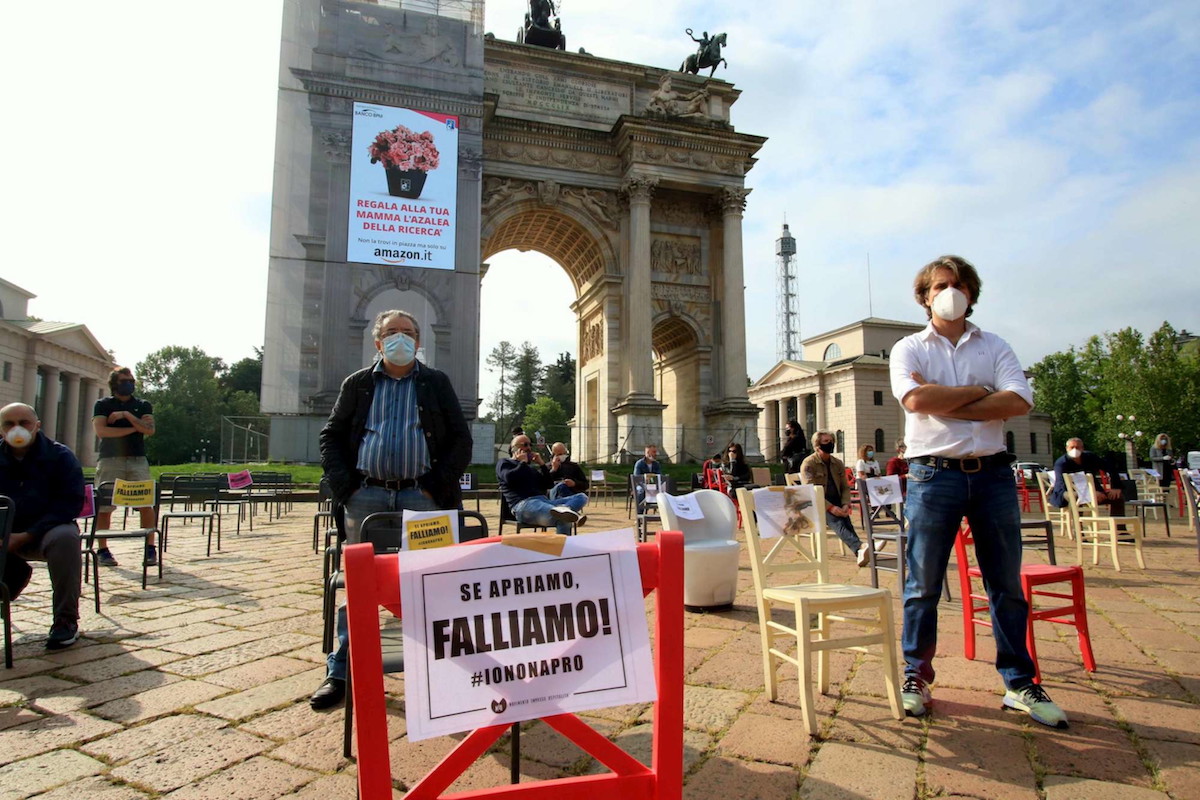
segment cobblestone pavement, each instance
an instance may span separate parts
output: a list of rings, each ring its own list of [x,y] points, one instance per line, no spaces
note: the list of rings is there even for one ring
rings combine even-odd
[[[780,703],[765,701],[751,574],[743,558],[738,599],[733,611],[685,615],[685,795],[689,798],[920,798],[944,796],[1003,798],[1200,798],[1200,585],[1195,536],[1176,520],[1169,540],[1160,521],[1150,520],[1146,570],[1086,566],[1090,621],[1098,673],[1083,671],[1072,628],[1039,622],[1038,647],[1046,688],[1072,719],[1070,731],[1049,730],[1000,707],[1001,684],[989,661],[995,653],[985,631],[976,662],[963,659],[960,604],[943,602],[934,713],[923,720],[889,718],[878,656],[834,653],[832,690],[817,700],[821,737],[809,738],[800,719],[794,671],[784,671]],[[36,564],[34,582],[14,606],[15,668],[0,671],[0,800],[35,797],[53,800],[152,798],[354,798],[355,765],[341,757],[342,710],[313,713],[305,698],[322,681],[320,559],[311,549],[311,506],[300,505],[283,518],[225,538],[223,551],[207,559],[196,526],[174,528],[163,580],[141,591],[139,569],[121,567],[102,571],[102,614],[95,614],[85,585],[81,642],[63,652],[44,651],[50,589],[44,568]],[[521,769],[528,780],[596,771],[596,763],[539,722],[523,728]],[[450,749],[454,736],[409,744],[405,736],[401,680],[390,680],[393,767],[398,797]],[[586,720],[641,759],[650,753],[650,707],[631,706],[586,713]],[[503,740],[460,779],[453,790],[507,783],[507,740]],[[623,505],[592,505],[587,531],[627,527]],[[834,580],[868,582],[846,556],[834,555]],[[1073,563],[1074,548],[1060,538],[1060,563]],[[133,550],[125,543],[117,558],[133,565]],[[483,513],[495,521],[497,504],[484,502]]]

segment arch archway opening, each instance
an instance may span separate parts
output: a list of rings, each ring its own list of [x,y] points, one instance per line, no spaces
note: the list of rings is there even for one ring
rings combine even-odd
[[[655,392],[659,401],[664,404],[662,420],[663,429],[661,447],[672,462],[704,460],[705,444],[701,431],[700,372],[700,357],[696,333],[688,323],[677,317],[669,317],[657,323],[652,330],[652,341],[655,382]]]

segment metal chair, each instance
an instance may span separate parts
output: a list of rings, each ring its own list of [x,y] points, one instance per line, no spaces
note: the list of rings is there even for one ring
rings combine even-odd
[[[676,489],[674,481],[669,475],[647,475],[638,477],[654,479],[644,482],[646,492],[645,499],[637,516],[636,524],[638,541],[642,542],[646,541],[650,533],[649,528],[650,523],[663,521],[657,501],[657,493],[664,493],[673,494]]]
[[[172,480],[171,489],[172,507],[176,501],[184,501],[186,510],[181,511],[169,510],[161,512],[158,517],[158,525],[161,533],[160,542],[160,560],[167,550],[170,524],[172,520],[185,522],[198,519],[201,523],[201,532],[207,531],[206,556],[211,556],[212,540],[215,526],[217,537],[217,550],[221,551],[221,523],[218,502],[221,489],[220,478],[204,476],[178,476]]]
[[[97,539],[119,540],[124,539],[141,540],[144,545],[149,544],[150,537],[159,532],[157,526],[153,528],[97,530],[94,523],[90,532],[84,541],[84,571],[86,572],[90,561],[96,596],[96,608],[99,613],[100,572],[95,543]],[[107,481],[97,486],[95,500],[96,508],[113,505],[115,481]],[[152,505],[157,513],[160,502],[160,483],[154,482]],[[157,566],[158,577],[161,581],[165,556],[165,547],[160,549]],[[148,567],[142,557],[142,590],[147,588]]]
[[[15,505],[13,499],[0,494],[0,575],[7,575],[9,541],[11,536],[13,520],[15,513]],[[16,597],[11,596],[7,583],[0,581],[0,615],[3,619],[4,653],[5,667],[11,669],[13,665],[12,644],[11,603]]]

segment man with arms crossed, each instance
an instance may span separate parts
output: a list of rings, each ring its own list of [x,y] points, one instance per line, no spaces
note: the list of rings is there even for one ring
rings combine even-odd
[[[361,521],[374,512],[461,508],[460,476],[470,461],[472,438],[457,397],[447,375],[416,360],[421,333],[416,318],[402,310],[381,311],[374,321],[373,339],[380,356],[375,363],[346,377],[328,420],[319,435],[321,462],[336,502],[344,506],[347,544],[359,543]],[[345,607],[338,610],[338,645],[327,657],[327,678],[310,697],[310,705],[315,711],[332,707],[343,701],[349,648]]]
[[[108,382],[112,395],[98,400],[94,406],[92,424],[100,443],[96,475],[96,485],[121,479],[129,481],[150,481],[151,476],[145,449],[144,437],[153,436],[156,430],[150,402],[134,396],[136,384],[132,371],[126,367],[119,367],[111,371]],[[118,563],[108,548],[106,539],[98,538],[97,559],[102,566],[115,567]],[[114,505],[99,507],[96,522],[96,531],[110,530]],[[144,553],[145,566],[155,566],[157,562],[156,535],[152,532],[147,538]],[[156,528],[155,509],[151,506],[139,508],[141,529],[152,530]]]
[[[1014,458],[1005,451],[1004,419],[1027,414],[1032,409],[1032,393],[1015,354],[1005,341],[967,321],[980,294],[981,281],[973,266],[958,256],[944,256],[923,267],[914,281],[915,297],[931,321],[924,330],[900,340],[892,350],[890,370],[893,394],[905,409],[909,468],[906,507],[909,540],[904,598],[902,646],[906,663],[902,700],[907,714],[921,717],[932,702],[933,660],[937,643],[937,608],[948,562],[962,518],[968,518],[974,537],[977,558],[987,590],[997,651],[996,666],[1007,688],[1002,705],[1029,713],[1036,722],[1055,727],[1067,727],[1066,716],[1034,680],[1035,671],[1025,643],[1029,609],[1020,584],[1021,551],[1020,514],[1010,466]]]

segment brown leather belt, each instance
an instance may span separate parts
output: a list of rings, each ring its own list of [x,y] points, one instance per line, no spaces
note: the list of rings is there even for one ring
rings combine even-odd
[[[392,480],[383,480],[367,477],[364,480],[365,485],[383,488],[394,491],[399,491],[415,487],[417,484],[415,479]]]

